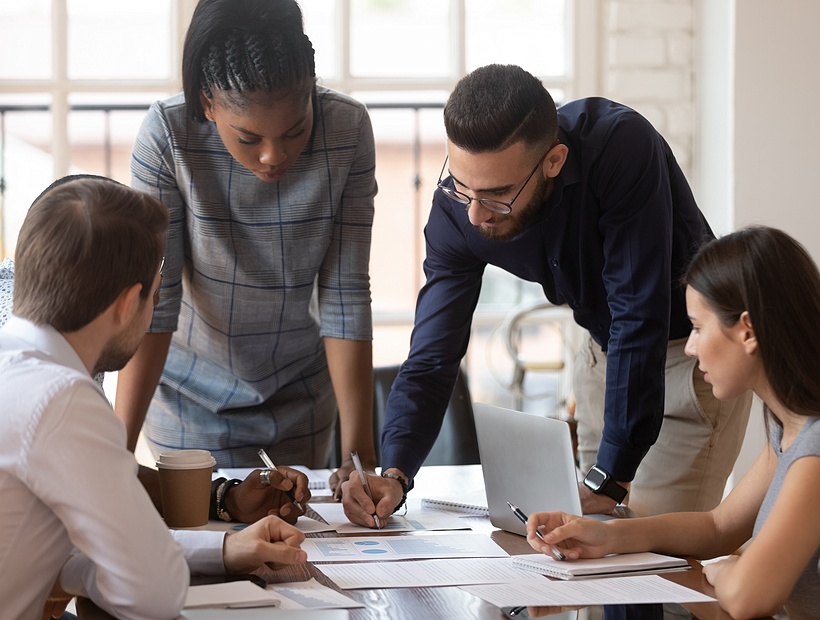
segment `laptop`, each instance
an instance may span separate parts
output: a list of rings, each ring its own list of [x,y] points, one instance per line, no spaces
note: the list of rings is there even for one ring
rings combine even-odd
[[[560,511],[581,515],[581,504],[569,425],[561,420],[475,402],[473,408],[480,456],[491,523],[496,527],[517,534],[526,535],[526,526],[517,519],[506,502],[516,505],[526,514],[538,511]]]

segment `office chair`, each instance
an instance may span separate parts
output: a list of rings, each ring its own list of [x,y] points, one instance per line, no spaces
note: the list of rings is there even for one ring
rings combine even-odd
[[[460,367],[456,381],[443,421],[441,430],[433,447],[423,464],[428,465],[446,465],[475,464],[480,462],[472,406],[467,377],[464,371]],[[379,438],[385,415],[387,401],[390,390],[399,370],[399,364],[374,368],[374,402],[373,431],[376,442],[376,451],[377,461],[381,461]],[[340,437],[339,424],[337,419],[335,450],[335,454],[330,460],[334,467],[340,463]]]

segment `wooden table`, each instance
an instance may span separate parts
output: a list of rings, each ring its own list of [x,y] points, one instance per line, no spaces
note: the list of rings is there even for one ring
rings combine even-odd
[[[399,620],[442,619],[498,619],[507,617],[502,610],[455,587],[427,588],[344,590],[345,594],[364,604],[364,608],[350,610],[350,620],[395,619]],[[456,497],[474,488],[483,486],[480,466],[442,466],[423,468],[416,480],[416,487],[412,493],[415,497],[436,496]],[[486,533],[511,555],[533,552],[525,538],[495,529],[486,517],[468,517],[472,530]],[[302,581],[312,578],[334,589],[339,589],[312,564],[288,567],[276,572],[264,567],[257,573],[271,583]],[[662,574],[667,579],[714,597],[714,591],[704,578],[699,563],[692,561],[692,571]],[[703,620],[731,620],[730,616],[715,603],[683,605],[694,617]],[[86,599],[77,602],[78,616],[84,620],[110,619],[108,615]],[[658,606],[639,606],[648,613],[639,615],[647,619],[664,617],[651,612]],[[335,534],[317,534],[316,536],[335,536]],[[226,619],[230,619],[230,612],[226,612]],[[627,617],[635,617],[636,612]]]

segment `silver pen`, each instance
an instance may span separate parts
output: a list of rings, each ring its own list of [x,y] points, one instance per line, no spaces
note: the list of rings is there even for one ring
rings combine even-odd
[[[263,449],[259,449],[258,454],[268,469],[278,471],[274,463]],[[302,505],[296,500],[295,495],[292,488],[285,492],[291,502],[305,515],[306,512]]]
[[[352,451],[351,456],[367,496],[373,501],[373,497],[359,457],[357,451]],[[377,514],[373,513],[372,516],[374,519],[377,529],[381,528],[380,520]]]
[[[552,552],[558,560],[565,560],[566,557],[557,546],[547,543],[544,540],[541,532],[536,529],[536,536],[543,542],[549,545]],[[528,521],[527,516],[516,506],[508,501],[508,505],[516,517],[527,526]]]

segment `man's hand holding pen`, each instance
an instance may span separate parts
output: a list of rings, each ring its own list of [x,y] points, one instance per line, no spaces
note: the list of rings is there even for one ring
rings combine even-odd
[[[381,477],[375,474],[366,474],[369,488],[372,495],[372,500],[367,494],[358,476],[351,476],[342,486],[342,501],[345,514],[351,522],[373,528],[377,525],[373,515],[378,516],[380,523],[384,524],[393,513],[396,506],[402,501],[403,493],[401,485],[397,480]],[[395,473],[406,479],[408,478],[400,471],[391,469],[387,472]]]

